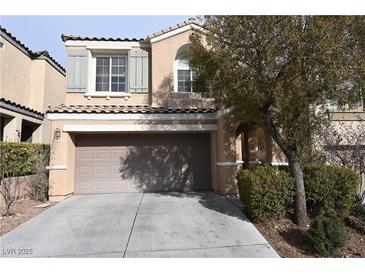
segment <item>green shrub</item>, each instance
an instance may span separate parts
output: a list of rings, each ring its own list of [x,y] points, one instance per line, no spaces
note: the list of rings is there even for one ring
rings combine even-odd
[[[340,217],[345,217],[350,213],[355,196],[360,183],[360,178],[358,174],[350,169],[338,167],[322,165],[307,165],[304,169],[304,178],[306,193],[307,207],[308,211],[312,216],[316,216],[322,212],[335,213]]]
[[[11,177],[27,175],[35,173],[35,167],[39,161],[43,159],[45,154],[48,154],[49,149],[49,145],[43,144],[18,143],[6,142],[0,142],[0,156],[1,164],[0,171],[1,177]]]
[[[262,165],[240,170],[237,175],[240,198],[242,202],[247,210],[247,212],[254,221],[259,222],[275,217],[280,217],[285,214],[287,206],[293,202],[294,194],[294,184],[292,179],[287,172],[278,170],[277,168],[267,165]]]
[[[339,248],[343,247],[346,243],[348,239],[348,232],[344,223],[340,219],[332,217],[328,217],[323,215],[318,215],[313,221],[308,231],[308,235],[309,241],[313,248],[321,255],[327,257],[335,254]]]

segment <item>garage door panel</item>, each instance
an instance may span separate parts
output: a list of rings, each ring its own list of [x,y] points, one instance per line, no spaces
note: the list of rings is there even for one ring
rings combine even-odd
[[[106,150],[97,150],[99,149],[95,150],[95,160],[98,161],[107,161],[111,158],[110,157],[111,152]]]
[[[78,154],[78,160],[92,160],[94,159],[93,155],[93,151],[92,151],[89,149],[79,149]]]
[[[110,166],[106,165],[99,165],[95,166],[95,176],[106,175],[108,175],[110,172]]]
[[[154,135],[149,135],[83,135],[77,136],[75,187],[76,192],[81,193],[139,192],[144,191],[150,192],[168,191],[205,190],[210,189],[210,147],[208,134],[164,134]]]
[[[77,171],[80,176],[89,176],[89,175],[93,174],[94,168],[94,166],[86,165],[87,164],[82,165],[82,162],[80,166],[78,166],[78,170]]]

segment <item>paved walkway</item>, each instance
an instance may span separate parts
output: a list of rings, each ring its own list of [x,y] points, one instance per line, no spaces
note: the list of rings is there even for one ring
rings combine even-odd
[[[174,193],[159,194],[155,193],[132,193],[87,195],[73,196],[38,215],[0,238],[0,257],[155,257],[279,257],[253,225],[236,206],[225,198],[211,192],[190,194]],[[33,253],[26,255],[18,254],[27,251]]]

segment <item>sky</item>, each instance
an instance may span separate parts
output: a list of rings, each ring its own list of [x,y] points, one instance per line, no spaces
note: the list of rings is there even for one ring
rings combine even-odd
[[[149,35],[160,30],[175,24],[182,22],[192,16],[187,15],[185,16],[0,16],[0,25],[4,28],[19,40],[26,46],[33,51],[47,50],[53,58],[65,67],[66,59],[65,46],[61,39],[61,34],[69,34],[85,36],[110,37],[133,38],[144,38]]]

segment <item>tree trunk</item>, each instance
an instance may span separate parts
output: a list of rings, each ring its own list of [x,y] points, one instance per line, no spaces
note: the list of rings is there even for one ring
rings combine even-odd
[[[244,132],[243,152],[244,166],[246,169],[249,165],[250,157],[249,138],[249,128],[250,127],[246,126],[244,128],[243,134]]]
[[[280,133],[269,116],[266,121],[266,125],[272,137],[284,153],[288,160],[290,170],[295,182],[295,190],[296,194],[295,201],[295,211],[296,223],[300,226],[305,227],[307,224],[307,220],[306,199],[304,183],[303,173],[299,158],[294,150],[288,146],[287,146],[285,141],[280,134]]]
[[[307,224],[307,218],[306,199],[303,174],[302,168],[299,162],[300,161],[295,160],[295,157],[288,157],[289,167],[295,182],[295,190],[296,194],[295,199],[295,209],[296,223],[300,226],[305,227]]]

